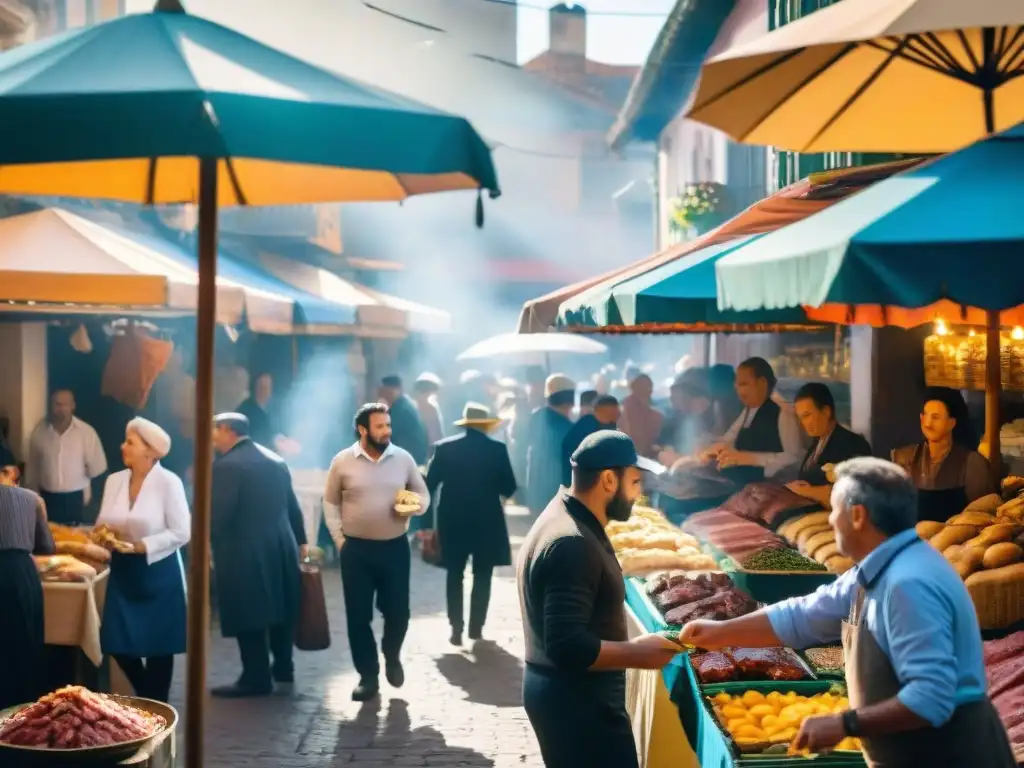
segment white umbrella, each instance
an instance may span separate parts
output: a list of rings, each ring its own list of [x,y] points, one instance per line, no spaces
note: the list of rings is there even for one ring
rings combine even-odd
[[[607,345],[575,334],[550,333],[528,334],[505,333],[474,343],[457,357],[458,361],[476,360],[495,357],[513,357],[516,364],[546,364],[549,354],[586,354],[593,355],[607,352]]]

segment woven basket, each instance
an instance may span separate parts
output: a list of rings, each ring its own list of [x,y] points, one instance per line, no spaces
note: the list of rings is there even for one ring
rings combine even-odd
[[[1024,567],[1008,566],[997,570],[1005,571],[1007,575],[998,581],[978,578],[989,572],[982,571],[967,578],[966,585],[976,608],[981,630],[993,630],[1004,629],[1024,620]]]

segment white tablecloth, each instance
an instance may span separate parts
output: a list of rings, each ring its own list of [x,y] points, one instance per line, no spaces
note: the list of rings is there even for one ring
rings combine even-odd
[[[302,510],[307,540],[312,547],[317,544],[319,533],[322,516],[322,499],[327,477],[327,470],[317,469],[292,470],[292,481],[295,492]]]

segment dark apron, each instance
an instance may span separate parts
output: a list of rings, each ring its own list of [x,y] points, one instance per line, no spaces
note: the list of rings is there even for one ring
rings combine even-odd
[[[84,491],[57,493],[41,490],[40,495],[46,506],[48,520],[53,523],[72,526],[81,525],[84,520]]]
[[[589,672],[574,674],[528,663],[524,672],[523,695],[524,707],[537,737],[546,768],[637,768],[639,763],[631,722],[625,708],[625,674],[621,672]]]
[[[994,707],[987,696],[981,700],[959,705],[949,721],[939,728],[928,727],[912,731],[862,739],[867,764],[872,768],[911,768],[933,766],[943,766],[971,768],[1013,768],[1017,765],[1004,728]],[[865,590],[858,586],[848,621],[843,622],[842,632],[850,706],[856,709],[888,700],[899,693],[901,686],[891,663],[867,628],[861,621]],[[923,542],[915,540],[903,546],[880,572],[879,577],[903,549]]]
[[[954,449],[943,462],[936,481],[947,487],[940,489],[930,489],[918,488],[918,521],[932,521],[945,523],[948,519],[962,512],[969,503],[965,487],[961,485],[951,485],[951,483],[962,482],[965,470],[965,465],[960,452]],[[922,443],[914,454],[912,477],[919,486],[923,481],[919,476],[922,470],[924,445]]]
[[[106,597],[101,627],[101,647],[105,654],[138,657],[169,656],[184,653],[186,649],[186,600],[182,565],[179,552],[175,553],[149,565],[144,554],[112,554]]]
[[[45,692],[45,672],[44,639],[45,635],[43,591],[35,562],[26,550],[0,549],[0,663],[0,709],[33,701]]]

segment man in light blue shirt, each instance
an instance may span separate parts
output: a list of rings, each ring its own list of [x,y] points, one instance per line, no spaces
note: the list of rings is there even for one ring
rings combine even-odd
[[[741,618],[723,622],[697,621],[685,626],[681,640],[702,648],[786,646],[801,648],[843,640],[851,707],[845,714],[810,718],[804,722],[794,745],[816,752],[829,749],[848,736],[862,738],[869,765],[888,766],[944,765],[953,766],[1011,766],[1015,764],[1004,729],[987,696],[980,631],[973,604],[961,578],[941,554],[916,535],[916,491],[910,478],[896,464],[873,458],[857,458],[838,465],[832,494],[830,519],[840,551],[858,565],[811,595],[791,599]]]

